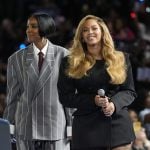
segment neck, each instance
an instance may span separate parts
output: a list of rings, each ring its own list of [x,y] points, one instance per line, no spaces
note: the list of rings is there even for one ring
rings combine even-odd
[[[100,45],[91,45],[87,47],[88,51],[90,54],[91,55],[96,59],[100,60],[101,59],[102,59],[101,53],[101,49]]]
[[[37,48],[41,50],[46,44],[47,43],[47,39],[46,38],[42,38],[40,41],[33,43],[35,44]]]

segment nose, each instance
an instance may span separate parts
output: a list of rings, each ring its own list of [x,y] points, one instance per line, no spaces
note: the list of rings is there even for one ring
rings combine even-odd
[[[31,28],[27,27],[26,30],[27,33],[31,32]]]
[[[93,30],[91,29],[90,28],[88,32],[90,33],[93,33]]]
[[[26,31],[28,33],[32,32],[33,30],[32,26],[27,26]]]

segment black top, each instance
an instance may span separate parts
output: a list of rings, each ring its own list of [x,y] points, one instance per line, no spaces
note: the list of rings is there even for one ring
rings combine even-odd
[[[128,55],[124,55],[126,56],[127,70],[127,79],[123,84],[119,85],[114,85],[110,83],[110,78],[107,72],[104,60],[97,60],[94,66],[88,71],[87,76],[85,76],[80,79],[75,79],[68,77],[65,73],[66,68],[68,64],[67,60],[68,58],[64,58],[61,64],[60,69],[58,84],[58,88],[60,101],[64,106],[73,108],[77,108],[77,110],[74,114],[73,128],[72,143],[73,148],[85,148],[107,146],[105,147],[111,146],[113,147],[129,143],[134,140],[135,137],[133,129],[132,123],[128,114],[127,107],[132,103],[136,96],[132,75],[132,70]],[[102,112],[100,107],[96,106],[94,100],[97,93],[98,89],[104,89],[108,97],[110,97],[115,106],[116,109],[114,113],[111,117],[106,117]]]

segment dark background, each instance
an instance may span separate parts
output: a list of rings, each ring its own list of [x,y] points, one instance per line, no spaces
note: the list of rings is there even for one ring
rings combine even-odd
[[[65,47],[69,48],[77,25],[81,18],[88,14],[96,15],[104,19],[109,28],[115,43],[116,48],[122,51],[128,52],[130,55],[135,83],[136,90],[138,95],[138,97],[134,103],[130,107],[136,109],[134,110],[139,111],[144,108],[143,103],[145,96],[150,90],[150,0],[1,0],[0,3],[0,101],[3,106],[0,110],[2,113],[5,104],[3,102],[6,96],[6,76],[7,60],[10,55],[14,52],[28,45],[25,34],[27,17],[33,12],[39,10],[45,11],[49,13],[54,19],[56,23],[57,28],[56,32],[50,40],[54,43]]]

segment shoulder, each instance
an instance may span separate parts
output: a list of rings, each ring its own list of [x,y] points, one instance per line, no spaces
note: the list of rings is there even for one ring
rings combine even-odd
[[[130,61],[130,54],[126,52],[120,51],[117,50],[116,53],[118,56],[119,57],[122,59],[124,59],[126,63],[129,63]]]
[[[68,55],[66,56],[63,58],[62,57],[61,63],[61,67],[65,68],[69,65],[68,60]]]
[[[69,54],[69,50],[64,47],[63,47],[59,45],[54,44],[49,41],[49,46],[53,48],[55,52],[55,54],[63,54],[61,55],[65,56]]]
[[[69,54],[69,50],[61,46],[57,45],[54,45],[57,47],[57,51],[63,54],[64,54],[64,56],[68,55]]]
[[[52,42],[48,41],[49,42],[49,46],[52,47],[57,51],[64,52],[68,51],[66,48],[59,45],[53,44]]]
[[[15,59],[19,57],[20,56],[22,56],[25,50],[26,49],[20,49],[18,50],[11,55],[8,59],[8,61],[14,60]]]
[[[70,55],[65,56],[62,60],[63,65],[64,64],[68,64],[68,56]]]
[[[8,61],[13,61],[19,59],[20,59],[25,56],[25,54],[27,51],[30,46],[31,48],[31,45],[29,45],[25,48],[21,49],[19,49],[10,56],[9,55]]]
[[[69,65],[68,60],[68,56],[64,56],[66,57],[63,57],[60,64],[60,69],[59,67],[60,74],[65,74],[67,67],[68,69],[68,63]]]
[[[126,64],[129,65],[130,63],[130,54],[125,52],[123,53],[124,55]]]
[[[129,59],[130,55],[130,54],[126,52],[122,52],[125,58],[125,59]]]
[[[66,48],[58,45],[54,45],[58,50],[63,51],[68,51]]]

